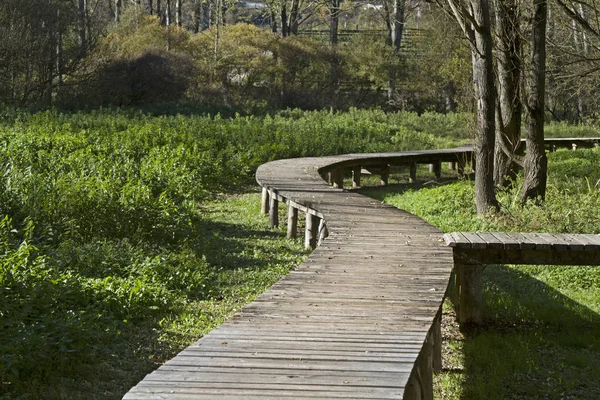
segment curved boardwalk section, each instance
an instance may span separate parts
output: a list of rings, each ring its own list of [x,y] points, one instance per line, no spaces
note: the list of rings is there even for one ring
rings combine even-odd
[[[306,215],[307,241],[310,245],[321,235],[321,243],[305,262],[225,323],[189,347],[143,380],[126,395],[124,399],[272,399],[276,398],[349,399],[432,398],[432,366],[439,369],[441,362],[439,320],[441,307],[453,265],[452,249],[445,246],[439,230],[411,214],[358,194],[329,186],[322,178],[329,172],[340,187],[341,170],[377,166],[384,174],[389,165],[412,165],[416,162],[460,161],[471,152],[467,149],[437,151],[375,154],[281,160],[262,165],[257,172],[257,180],[263,188],[263,201],[270,197],[271,223],[276,225],[279,202],[286,202],[289,209],[289,235],[294,236],[298,209]]]

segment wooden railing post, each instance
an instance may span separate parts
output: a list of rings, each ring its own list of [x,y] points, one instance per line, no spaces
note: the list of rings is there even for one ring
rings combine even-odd
[[[342,188],[343,190],[343,170],[341,169],[337,169],[332,172],[333,178],[333,187],[336,188]]]
[[[433,172],[436,179],[440,179],[441,177],[441,169],[442,165],[441,161],[436,161],[430,164],[430,171],[432,174]]]
[[[416,162],[414,162],[410,164],[409,179],[409,183],[416,183],[417,181],[416,173],[417,171],[417,166]]]
[[[389,178],[389,173],[390,169],[389,165],[385,165],[381,167],[380,178],[380,184],[384,186],[387,186]]]
[[[316,216],[308,212],[306,213],[305,236],[305,248],[310,249],[315,249],[317,242],[317,237],[319,222],[319,218]]]
[[[441,308],[434,321],[432,328],[432,342],[433,348],[432,361],[432,365],[433,371],[437,373],[441,372],[442,368],[442,340],[441,325],[442,313]]]
[[[278,208],[279,202],[276,195],[272,195],[271,198],[269,211],[270,227],[273,228],[278,226],[279,224]]]
[[[355,188],[360,187],[361,179],[361,166],[354,166],[352,172],[352,187]]]
[[[324,239],[328,237],[328,230],[324,219],[322,217],[320,220],[318,231],[318,245],[321,245]]]
[[[433,384],[432,361],[432,342],[430,337],[428,337],[425,342],[423,347],[420,352],[406,387],[403,398],[406,400],[433,400]]]
[[[270,202],[269,197],[269,193],[268,189],[263,187],[262,189],[261,202],[261,213],[265,215],[269,213],[270,204],[268,203]]]
[[[288,204],[288,213],[287,234],[287,238],[295,238],[297,235],[298,210],[297,208],[293,206],[290,201],[290,204]]]
[[[459,302],[458,319],[461,328],[468,328],[469,326],[481,324],[482,320],[483,296],[482,269],[482,265],[478,264],[462,264],[459,268],[459,285],[460,285],[458,298]]]

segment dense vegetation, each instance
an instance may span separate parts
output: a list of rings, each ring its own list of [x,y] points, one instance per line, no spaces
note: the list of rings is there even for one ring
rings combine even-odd
[[[267,225],[258,215],[258,194],[232,195],[246,188],[259,164],[275,158],[400,149],[446,147],[469,138],[464,129],[472,124],[472,116],[404,113],[391,114],[353,110],[348,113],[285,111],[268,117],[153,117],[139,112],[111,111],[68,114],[49,112],[34,114],[6,111],[0,118],[0,321],[2,336],[0,343],[0,395],[9,398],[24,396],[52,398],[118,397],[158,363],[223,320],[232,311],[277,280],[304,256],[300,243],[289,242],[265,229]]]
[[[445,399],[540,398],[590,399],[600,397],[600,363],[600,339],[594,334],[600,330],[600,268],[557,266],[494,266],[486,266],[484,273],[484,327],[467,338],[452,330],[452,307],[449,302],[445,308],[445,371],[436,378],[437,397]],[[517,189],[502,191],[498,196],[503,206],[501,213],[489,218],[477,218],[473,203],[474,187],[472,180],[448,181],[440,184],[430,182],[419,188],[404,184],[382,189],[366,189],[365,193],[420,216],[445,231],[496,231],[600,233],[600,149],[571,151],[564,150],[549,154],[549,182],[547,200],[542,207],[531,203],[522,206]]]

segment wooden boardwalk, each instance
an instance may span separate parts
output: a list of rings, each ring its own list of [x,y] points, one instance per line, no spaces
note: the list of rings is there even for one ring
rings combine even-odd
[[[327,169],[351,168],[355,165],[377,165],[456,158],[456,151],[416,152],[282,160],[262,165],[257,172],[257,180],[270,196],[272,206],[286,200],[293,217],[295,208],[305,212],[316,237],[317,220],[325,221],[328,235],[305,262],[225,323],[205,336],[149,375],[125,395],[124,399],[269,399],[273,398],[368,399],[431,398],[431,364],[441,365],[439,315],[453,265],[452,250],[445,245],[439,230],[411,214],[358,194],[331,187],[322,178]]]
[[[298,211],[306,215],[306,245],[310,247],[320,244],[305,262],[225,323],[202,338],[148,376],[126,394],[124,399],[282,399],[286,398],[339,399],[429,399],[433,398],[431,370],[441,368],[440,312],[453,266],[453,250],[445,245],[439,230],[413,215],[359,194],[342,190],[344,171],[353,171],[353,186],[359,186],[361,168],[380,172],[382,184],[387,182],[390,166],[401,165],[410,167],[410,176],[414,181],[417,163],[431,164],[431,171],[440,176],[441,162],[451,162],[461,174],[473,154],[469,146],[457,149],[373,154],[363,154],[275,161],[261,166],[257,172],[257,181],[263,188],[263,212],[270,214],[271,225],[278,225],[278,209],[282,201],[288,205],[288,236],[296,236]]]

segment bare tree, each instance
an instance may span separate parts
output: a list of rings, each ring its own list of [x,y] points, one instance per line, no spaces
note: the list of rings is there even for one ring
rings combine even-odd
[[[531,42],[531,68],[527,83],[526,111],[527,119],[527,136],[526,145],[527,149],[524,166],[524,180],[522,188],[522,200],[532,199],[543,201],[545,197],[547,178],[547,159],[544,146],[544,113],[546,66],[546,33],[548,6],[547,0],[533,0],[533,8]]]
[[[182,10],[183,0],[176,0],[176,22],[177,26],[181,27],[182,25]]]
[[[522,105],[520,93],[522,65],[521,64],[522,48],[520,26],[520,12],[517,0],[495,0],[496,30],[496,44],[498,87],[498,98],[496,112],[496,133],[494,171],[494,180],[496,185],[502,187],[515,178],[517,170],[516,156],[520,149],[522,110]]]
[[[498,209],[498,204],[494,191],[493,172],[495,129],[495,113],[496,95],[494,77],[492,53],[492,42],[489,5],[487,0],[448,0],[444,3],[438,2],[457,20],[471,47],[473,81],[477,103],[477,131],[474,152],[476,167],[475,177],[476,207],[478,216]]]

